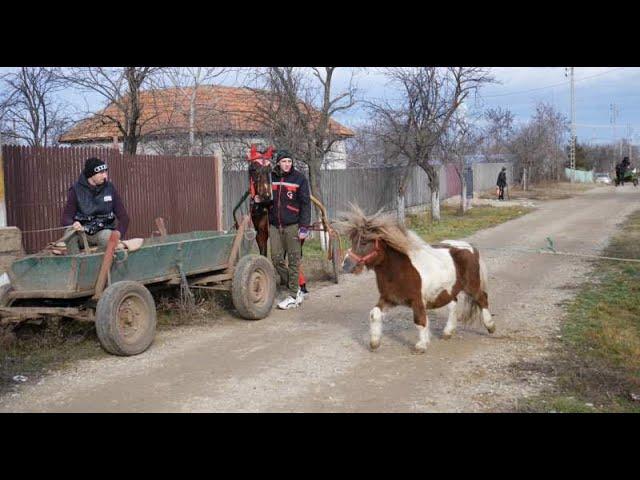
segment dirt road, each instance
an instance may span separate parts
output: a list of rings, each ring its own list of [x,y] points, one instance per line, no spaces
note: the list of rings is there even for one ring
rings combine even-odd
[[[640,188],[596,188],[574,198],[536,204],[538,211],[467,238],[483,251],[490,273],[489,301],[498,330],[491,336],[480,326],[459,327],[456,337],[447,341],[440,339],[446,319],[446,308],[430,312],[432,341],[425,355],[414,355],[411,348],[417,339],[410,309],[396,308],[385,319],[381,348],[374,352],[368,350],[368,312],[378,299],[373,273],[345,277],[341,284],[314,290],[302,308],[290,311],[276,311],[266,320],[250,322],[230,317],[218,318],[209,326],[182,328],[160,333],[149,351],[137,357],[122,358],[110,356],[77,362],[72,368],[46,376],[37,385],[21,385],[18,391],[0,398],[0,411],[95,412],[444,412],[500,411],[512,407],[516,399],[534,394],[554,380],[533,367],[529,372],[509,367],[514,364],[528,365],[545,358],[557,337],[562,313],[561,302],[572,295],[571,287],[581,282],[590,262],[572,257],[544,255],[513,250],[482,249],[486,247],[543,247],[547,236],[554,238],[557,250],[598,254],[625,215],[640,207]]]

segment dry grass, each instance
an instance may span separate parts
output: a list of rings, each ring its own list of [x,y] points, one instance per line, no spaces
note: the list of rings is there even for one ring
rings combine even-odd
[[[12,379],[18,375],[27,377],[29,382],[34,382],[47,371],[63,367],[71,361],[97,357],[106,354],[101,348],[96,335],[93,323],[80,322],[68,319],[60,319],[38,323],[23,323],[14,328],[12,332],[6,335],[7,341],[0,350],[0,394],[11,391],[16,382]]]
[[[532,209],[519,206],[515,207],[505,207],[477,206],[467,211],[464,215],[460,214],[457,207],[450,206],[441,208],[441,220],[437,222],[431,222],[431,213],[427,212],[417,215],[408,215],[406,224],[428,242],[435,242],[446,239],[456,239],[468,236],[479,230],[492,227],[530,212]]]

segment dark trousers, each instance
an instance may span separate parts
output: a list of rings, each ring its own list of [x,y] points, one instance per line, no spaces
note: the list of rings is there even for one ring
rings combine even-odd
[[[299,278],[299,267],[301,259],[301,242],[298,237],[298,225],[295,224],[284,227],[282,230],[272,225],[269,226],[269,237],[271,244],[271,253],[272,261],[282,281],[287,287],[292,296],[295,298],[299,287],[298,276]]]
[[[504,200],[504,186],[498,186],[499,190],[499,194],[498,199],[500,200]]]

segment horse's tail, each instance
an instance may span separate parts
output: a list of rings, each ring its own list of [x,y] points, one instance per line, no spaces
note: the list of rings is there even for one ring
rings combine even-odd
[[[473,296],[462,290],[457,296],[456,312],[458,321],[467,325],[482,321],[482,308],[478,303]],[[483,260],[479,257],[479,268],[480,292],[487,292],[488,278],[488,273],[486,265]]]

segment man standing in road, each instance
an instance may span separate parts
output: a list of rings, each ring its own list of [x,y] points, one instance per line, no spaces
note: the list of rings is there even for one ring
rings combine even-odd
[[[283,283],[287,286],[288,296],[278,304],[278,308],[283,309],[297,308],[302,302],[304,297],[298,282],[301,257],[301,241],[308,237],[311,213],[309,184],[307,178],[293,167],[293,158],[287,150],[279,150],[275,156],[276,166],[272,173],[273,202],[269,208],[269,236],[271,243],[271,249],[272,261]]]

